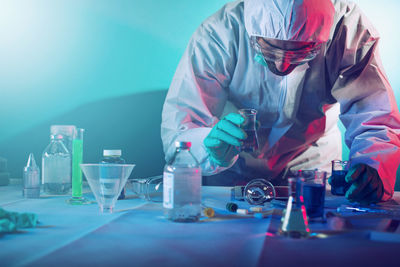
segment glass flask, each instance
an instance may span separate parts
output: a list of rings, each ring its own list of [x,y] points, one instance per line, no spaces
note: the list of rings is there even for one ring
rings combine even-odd
[[[289,183],[289,197],[286,208],[283,212],[283,215],[281,223],[281,227],[279,230],[279,234],[293,238],[303,238],[308,237],[310,233],[303,196],[303,185],[304,179],[298,177],[294,178],[292,177],[288,179]]]
[[[179,222],[193,222],[198,220],[201,214],[201,170],[199,164],[190,151],[191,143],[189,142],[175,142],[176,151],[170,161],[165,165],[163,176],[163,201],[164,213],[167,219]]]
[[[261,205],[274,199],[276,194],[274,186],[268,181],[264,179],[254,179],[256,180],[252,180],[245,186],[244,191],[244,195],[247,202],[252,205]]]
[[[42,181],[44,193],[51,194],[61,195],[69,193],[71,188],[71,156],[69,152],[65,146],[63,142],[63,135],[51,135],[51,141],[44,151],[42,155]]]
[[[241,150],[245,152],[253,152],[257,151],[259,146],[256,128],[256,120],[257,110],[253,109],[240,109],[239,112],[245,119],[245,121],[241,127],[246,133],[247,137],[244,141],[242,147],[241,145]]]
[[[157,202],[163,202],[163,175],[156,175],[158,176],[154,176],[147,178],[133,179],[128,182],[130,183],[127,183],[127,187],[136,195],[139,197],[148,201]]]

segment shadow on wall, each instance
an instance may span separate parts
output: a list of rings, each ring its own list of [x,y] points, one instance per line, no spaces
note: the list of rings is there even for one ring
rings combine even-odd
[[[137,164],[130,178],[140,178],[162,174],[165,162],[160,133],[161,117],[162,108],[167,91],[161,90],[107,99],[81,106],[67,113],[32,128],[0,144],[0,155],[8,160],[8,170],[13,178],[21,178],[23,168],[26,164],[30,152],[34,153],[37,164],[41,167],[41,154],[49,142],[50,126],[57,124],[74,125],[85,129],[84,140],[84,163],[98,163],[102,156],[103,149],[121,149],[123,158],[129,163]]]

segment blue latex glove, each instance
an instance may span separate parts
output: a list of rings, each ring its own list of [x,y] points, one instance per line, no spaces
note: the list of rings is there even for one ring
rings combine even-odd
[[[240,125],[244,123],[245,119],[239,114],[235,113],[230,113],[218,122],[212,129],[209,134],[204,140],[204,144],[206,149],[212,160],[220,166],[225,167],[229,166],[232,162],[234,158],[240,151],[240,146],[242,145],[242,141],[247,138],[247,136],[244,130],[240,128]]]
[[[37,224],[37,215],[33,213],[24,213],[10,212],[0,208],[0,233],[4,233],[15,232],[17,229],[22,228],[28,228],[35,227]]]
[[[376,203],[382,200],[383,193],[383,184],[379,175],[377,171],[373,168],[367,165],[363,164],[359,164],[352,167],[348,172],[345,179],[347,182],[352,184],[346,193],[346,198],[352,202],[356,201],[362,204],[367,204]]]

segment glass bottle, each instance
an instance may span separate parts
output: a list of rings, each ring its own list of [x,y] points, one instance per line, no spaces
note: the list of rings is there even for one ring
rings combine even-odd
[[[63,142],[63,135],[51,135],[51,141],[44,151],[42,155],[42,179],[43,189],[45,193],[49,194],[53,194],[60,195],[69,193],[71,188],[71,156],[69,152],[65,146]]]
[[[62,135],[63,137],[63,142],[65,146],[72,156],[73,146],[73,141],[76,137],[77,131],[77,127],[74,125],[51,125],[50,128],[50,134],[53,135]]]
[[[175,142],[176,151],[170,161],[165,165],[163,176],[163,201],[164,213],[167,219],[179,222],[191,222],[198,221],[201,214],[201,181],[202,177],[201,173],[201,169],[198,162],[190,151],[191,143],[189,142]]]
[[[310,232],[308,225],[308,221],[305,208],[303,196],[303,179],[299,177],[294,178],[289,178],[289,197],[286,208],[283,213],[281,228],[279,230],[280,234],[294,238],[304,238],[309,236]]]
[[[101,163],[116,164],[124,164],[127,162],[121,157],[122,155],[122,151],[118,149],[116,150],[103,150],[103,158],[101,159]],[[119,195],[118,199],[124,199],[125,197],[125,188],[123,188],[120,195]]]

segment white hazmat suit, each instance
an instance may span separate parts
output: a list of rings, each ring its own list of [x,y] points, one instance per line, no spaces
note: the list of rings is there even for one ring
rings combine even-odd
[[[319,168],[329,171],[331,160],[341,158],[341,136],[337,125],[338,115],[346,128],[345,140],[350,149],[350,157],[352,165],[363,163],[376,169],[383,182],[384,191],[383,200],[389,199],[393,193],[397,169],[400,163],[400,117],[392,90],[382,67],[377,48],[379,37],[377,32],[355,3],[339,0],[334,0],[325,9],[333,15],[317,18],[317,23],[307,24],[308,13],[295,4],[302,1],[267,0],[243,0],[229,3],[202,23],[192,37],[176,71],[163,107],[161,133],[167,162],[174,152],[174,141],[192,141],[191,151],[201,164],[203,175],[212,175],[228,169],[211,161],[202,142],[215,124],[226,114],[242,108],[253,108],[258,110],[257,118],[260,123],[258,134],[260,149],[256,152],[239,154],[245,161],[246,167],[272,180],[286,169],[308,169]],[[250,43],[251,35],[282,40],[297,41],[322,42],[321,52],[311,61],[297,67],[287,76],[277,76],[267,68],[254,60],[255,52]]]

